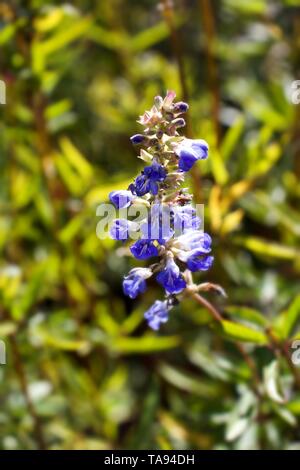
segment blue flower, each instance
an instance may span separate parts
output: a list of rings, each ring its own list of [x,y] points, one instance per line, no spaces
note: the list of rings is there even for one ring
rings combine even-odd
[[[132,144],[136,145],[141,144],[146,140],[148,139],[142,134],[136,134],[130,137],[130,139],[132,143]]]
[[[117,190],[109,193],[109,198],[112,203],[118,208],[125,208],[129,206],[134,198],[134,197],[131,191],[125,190]]]
[[[210,236],[206,233],[198,230],[189,230],[182,234],[176,241],[176,247],[179,247],[181,257],[179,257],[183,262],[185,257],[191,251],[195,249],[201,250],[203,254],[208,254],[211,250],[211,245],[212,241]]]
[[[141,225],[141,231],[143,235],[143,239],[153,240],[157,240],[160,244],[164,244],[174,235],[174,230],[170,226],[171,217],[170,216],[171,212],[169,206],[157,203],[154,203],[151,208],[151,210],[147,221]]]
[[[146,288],[146,284],[145,279],[149,278],[152,274],[151,270],[147,268],[133,268],[124,279],[123,284],[123,293],[133,299],[135,299],[139,293],[145,292]]]
[[[198,253],[196,249],[193,254],[187,259],[187,266],[189,270],[193,272],[200,271],[206,271],[210,269],[212,265],[214,260],[214,256],[207,256],[206,254],[204,257],[202,252],[201,254],[201,249]]]
[[[149,258],[151,257],[158,256],[158,251],[156,247],[152,242],[153,241],[144,240],[140,239],[142,240],[137,240],[130,248],[130,250],[133,255],[136,259],[144,260]]]
[[[157,183],[150,180],[143,174],[138,176],[135,180],[134,184],[130,185],[130,188],[132,192],[138,196],[142,196],[148,193],[148,192],[152,192],[153,194],[157,194],[158,188]]]
[[[155,162],[150,166],[145,167],[141,175],[136,178],[134,184],[130,186],[131,191],[138,196],[142,196],[150,192],[155,196],[158,192],[159,187],[158,182],[164,181],[167,175],[165,168],[161,165]]]
[[[201,139],[196,140],[190,139],[184,139],[177,147],[175,150],[176,155],[179,157],[179,169],[183,171],[189,171],[197,160],[206,159],[208,155],[208,146],[207,142]]]
[[[175,205],[172,210],[174,221],[174,227],[175,231],[180,231],[178,232],[183,233],[189,229],[199,229],[201,222],[200,218],[196,216],[196,212],[195,208],[190,205],[182,206],[176,207]]]
[[[145,312],[144,317],[147,321],[149,326],[154,330],[158,330],[160,328],[160,324],[162,323],[166,323],[168,320],[168,310],[167,301],[162,301],[156,300],[153,305]]]
[[[177,294],[183,290],[186,286],[186,283],[181,274],[179,268],[176,264],[172,258],[169,258],[163,270],[157,275],[156,279],[159,283],[163,285],[167,293],[172,294]]]
[[[119,240],[127,240],[129,236],[129,231],[132,230],[136,230],[136,224],[125,219],[115,219],[112,224],[110,228],[110,235],[112,239]]]

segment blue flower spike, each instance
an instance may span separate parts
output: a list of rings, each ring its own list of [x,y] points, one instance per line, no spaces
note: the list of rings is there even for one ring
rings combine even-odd
[[[191,292],[195,288],[201,291],[201,286],[206,284],[195,285],[191,274],[197,272],[205,272],[211,268],[214,258],[210,255],[212,241],[210,236],[201,229],[201,221],[191,202],[192,197],[182,186],[186,173],[193,167],[196,162],[207,158],[209,146],[205,140],[199,139],[194,140],[183,137],[178,132],[186,124],[182,115],[188,111],[189,105],[182,101],[174,102],[176,95],[174,91],[168,91],[165,99],[159,96],[155,97],[153,106],[141,116],[138,122],[144,127],[144,132],[133,135],[130,139],[132,143],[140,152],[139,158],[148,163],[127,190],[112,191],[108,196],[117,209],[123,209],[139,203],[148,210],[146,214],[134,221],[122,219],[114,220],[110,230],[111,237],[116,240],[128,240],[133,230],[138,236],[130,247],[130,251],[134,258],[141,261],[156,258],[151,266],[134,268],[123,279],[123,293],[133,300],[147,289],[147,279],[153,276],[165,292],[165,300],[156,300],[144,315],[149,327],[156,331],[169,320],[169,313],[174,305],[183,299],[183,292]]]

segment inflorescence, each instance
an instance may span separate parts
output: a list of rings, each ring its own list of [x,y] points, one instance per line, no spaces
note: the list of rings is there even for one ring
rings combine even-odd
[[[158,259],[155,263],[148,267],[133,268],[123,280],[123,290],[126,295],[133,299],[146,290],[146,280],[154,275],[156,280],[165,290],[165,300],[158,300],[143,314],[151,328],[155,330],[168,320],[169,311],[178,301],[178,295],[197,287],[193,284],[191,272],[206,271],[212,266],[213,258],[210,254],[211,250],[211,237],[200,229],[201,221],[191,203],[193,197],[182,185],[185,175],[193,166],[197,160],[207,159],[208,153],[208,144],[203,139],[192,140],[179,135],[178,130],[186,125],[182,116],[188,109],[188,104],[181,102],[174,103],[175,92],[169,91],[164,99],[159,96],[155,98],[153,108],[142,115],[138,122],[145,127],[144,132],[131,137],[131,142],[140,149],[139,157],[148,164],[127,190],[113,191],[109,196],[112,203],[119,209],[141,204],[148,209],[146,218],[138,222],[133,222],[126,219],[115,219],[110,229],[110,236],[116,240],[127,240],[131,230],[140,232],[140,238],[131,245],[130,251],[137,260]]]

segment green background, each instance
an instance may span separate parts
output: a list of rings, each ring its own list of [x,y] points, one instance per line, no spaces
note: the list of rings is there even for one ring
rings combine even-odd
[[[300,78],[300,0],[238,0],[157,2],[149,0],[57,1],[0,1],[0,79],[6,82],[7,104],[0,107],[0,335],[7,347],[7,365],[0,365],[0,449],[291,449],[300,447],[300,368],[292,364],[292,341],[299,336],[300,305],[299,288],[300,259],[300,104],[292,104],[292,82]],[[213,293],[204,294],[222,313],[224,320],[216,324],[206,310],[188,299],[171,312],[171,319],[157,334],[149,330],[143,320],[143,312],[164,293],[153,281],[144,295],[133,302],[122,295],[122,276],[137,263],[119,254],[120,243],[96,238],[96,208],[113,189],[125,188],[143,166],[128,138],[141,130],[136,118],[151,106],[155,95],[163,93],[174,88],[179,99],[189,100],[188,136],[208,140],[211,158],[198,164],[188,182],[197,202],[205,204],[205,229],[213,236],[214,267],[205,275],[197,275],[199,282],[209,281],[223,285],[229,298],[225,299]]]

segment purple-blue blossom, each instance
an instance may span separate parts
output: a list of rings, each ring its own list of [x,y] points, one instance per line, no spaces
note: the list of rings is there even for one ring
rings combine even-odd
[[[182,102],[178,102],[174,105],[174,109],[175,113],[184,113],[188,111],[189,107],[190,106],[186,103],[181,101]]]
[[[208,155],[208,145],[206,141],[201,139],[196,140],[188,139],[184,139],[175,149],[175,153],[180,158],[178,163],[179,169],[185,172],[190,170],[193,166],[196,161],[199,160],[206,159]]]
[[[129,231],[135,229],[135,223],[127,220],[125,219],[115,219],[112,224],[110,228],[110,237],[116,240],[127,240],[129,236]]]
[[[211,256],[204,255],[202,254],[200,249],[199,251],[195,250],[194,253],[189,256],[187,260],[187,265],[188,269],[192,272],[202,271],[206,271],[211,268],[212,265],[215,257]]]
[[[159,273],[155,279],[165,288],[167,294],[177,294],[181,292],[186,286],[186,282],[183,277],[178,266],[176,264],[171,258],[166,261],[166,265]]]
[[[142,172],[142,174],[136,178],[134,184],[130,186],[131,191],[138,196],[143,196],[148,193],[154,195],[158,194],[159,186],[158,182],[164,181],[167,175],[166,169],[161,165],[155,162],[150,166],[146,166]]]
[[[201,250],[202,254],[208,254],[211,250],[211,245],[212,241],[210,236],[206,233],[199,230],[190,229],[183,234],[178,237],[174,244],[175,244],[177,251],[177,256],[181,261],[185,262],[188,256],[191,255],[193,250]]]
[[[144,317],[147,321],[150,328],[154,330],[158,330],[160,327],[161,323],[166,323],[168,320],[169,313],[167,303],[167,301],[162,301],[156,300],[152,306],[145,312]]]
[[[115,207],[119,209],[129,207],[131,203],[134,199],[134,196],[131,191],[125,190],[117,190],[109,193],[109,198],[111,202],[115,205]]]
[[[142,134],[136,134],[131,137],[130,138],[131,142],[133,143],[131,144],[137,145],[141,144],[145,142],[145,140],[147,140],[146,136],[145,136]]]
[[[131,253],[132,253],[135,258],[141,260],[145,260],[152,257],[158,256],[158,250],[157,248],[152,241],[140,239],[135,242],[130,248]]]
[[[174,235],[174,230],[171,226],[171,210],[169,206],[161,204],[154,203],[151,208],[147,220],[141,224],[141,228],[142,238],[150,240],[157,240],[162,246]]]
[[[138,294],[145,292],[147,286],[145,280],[150,277],[151,277],[152,273],[151,269],[145,268],[134,268],[129,272],[127,276],[124,277],[123,284],[123,290],[124,294],[128,296],[132,299],[136,298]]]
[[[124,294],[133,299],[146,291],[146,280],[152,275],[164,290],[164,300],[156,300],[144,315],[149,326],[156,331],[168,320],[171,307],[182,300],[187,292],[193,292],[193,289],[201,289],[201,284],[197,287],[192,277],[193,273],[206,271],[213,265],[213,256],[210,255],[212,242],[211,237],[201,229],[201,222],[191,201],[193,197],[182,186],[186,172],[190,170],[196,161],[208,158],[208,143],[201,139],[192,140],[183,137],[178,133],[180,128],[186,124],[182,116],[188,109],[188,104],[181,101],[174,103],[175,93],[169,90],[165,98],[155,97],[154,106],[140,117],[139,123],[144,126],[145,131],[131,137],[131,142],[135,145],[140,145],[139,158],[148,163],[126,191],[114,191],[110,193],[110,199],[119,210],[130,206],[131,214],[137,207],[137,203],[141,204],[141,216],[135,221],[120,219],[114,221],[110,230],[111,237],[117,240],[127,240],[133,229],[136,236],[128,251],[138,260],[147,260],[154,257],[149,267],[134,268],[124,277],[123,286]]]
[[[200,218],[196,215],[196,211],[194,207],[190,205],[183,206],[175,206],[172,210],[174,221],[174,230],[178,231],[181,233],[183,233],[190,229],[199,229],[201,222]]]

